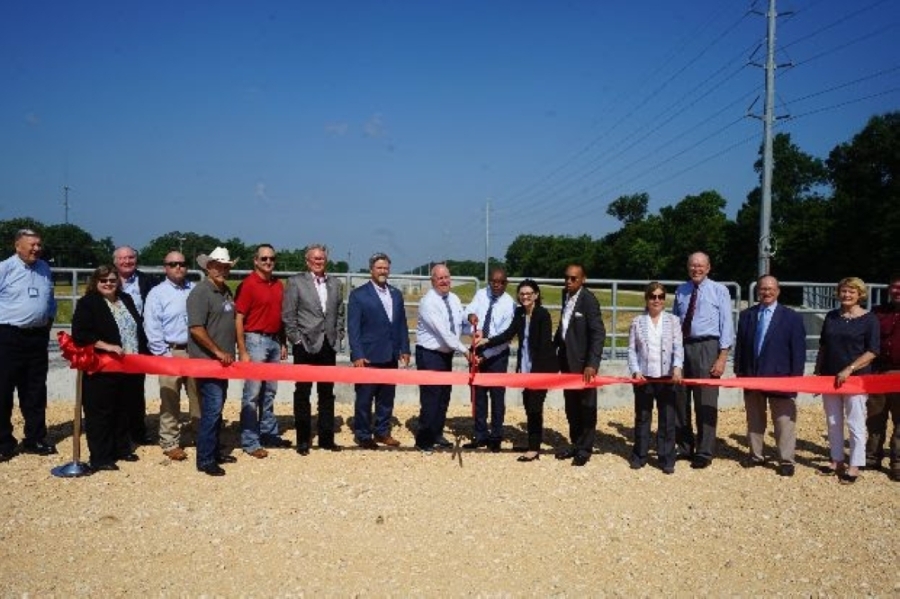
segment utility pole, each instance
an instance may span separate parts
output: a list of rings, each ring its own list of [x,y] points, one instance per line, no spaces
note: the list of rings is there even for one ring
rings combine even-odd
[[[69,225],[69,204],[68,195],[70,188],[68,185],[65,185],[63,189],[64,189],[64,223]]]
[[[490,201],[488,197],[486,201],[485,216],[485,252],[484,275],[485,285],[487,282],[489,277],[490,233]]]

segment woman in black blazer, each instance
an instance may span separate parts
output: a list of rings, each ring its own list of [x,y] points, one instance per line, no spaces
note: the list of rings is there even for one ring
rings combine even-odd
[[[507,330],[488,339],[482,339],[478,345],[483,349],[510,342],[514,337],[518,337],[518,347],[516,372],[527,373],[558,373],[558,363],[553,342],[551,314],[541,306],[540,291],[538,284],[530,279],[525,279],[518,286],[517,294],[520,305],[515,310],[513,320]],[[547,389],[523,389],[523,401],[527,418],[528,447],[526,452],[518,457],[517,461],[528,462],[539,459],[543,428],[543,406],[547,393]]]
[[[85,295],[77,302],[72,321],[72,337],[77,346],[93,346],[95,351],[121,355],[131,353],[148,353],[141,318],[130,295],[121,291],[121,283],[117,272],[112,265],[102,265],[93,272]],[[144,384],[140,374],[102,373],[84,373],[82,380],[82,391],[85,419],[85,429],[90,456],[90,466],[96,470],[118,470],[116,460],[137,461],[138,457],[133,451],[128,432],[127,410],[123,398],[134,394],[135,386]]]

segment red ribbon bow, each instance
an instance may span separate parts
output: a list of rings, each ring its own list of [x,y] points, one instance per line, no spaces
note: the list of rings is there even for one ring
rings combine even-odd
[[[78,346],[67,332],[63,331],[59,331],[57,335],[62,357],[70,362],[70,368],[92,373],[99,371],[100,367],[100,360],[98,355],[94,351],[94,346]]]

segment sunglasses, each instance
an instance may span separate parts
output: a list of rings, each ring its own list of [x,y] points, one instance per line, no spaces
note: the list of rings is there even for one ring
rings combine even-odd
[[[170,261],[163,264],[167,267],[174,268],[179,267],[184,268],[188,265],[186,261]]]
[[[579,276],[566,276],[565,275],[564,280],[569,281],[577,281],[581,279],[581,277]]]
[[[666,296],[664,295],[666,294],[651,294],[647,296],[647,299],[654,300],[664,300]]]
[[[276,260],[277,259],[273,256],[264,256],[256,258],[261,262],[273,262],[273,264]]]
[[[104,278],[102,279],[98,279],[98,283],[107,284],[117,284],[118,282],[118,278]]]

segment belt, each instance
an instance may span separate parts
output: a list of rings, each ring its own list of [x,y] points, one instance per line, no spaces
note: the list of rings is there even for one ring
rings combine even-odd
[[[454,350],[447,351],[443,350],[432,349],[425,347],[421,345],[417,345],[417,347],[422,349],[422,350],[443,355],[451,355],[456,354]]]
[[[44,325],[30,326],[20,326],[9,324],[0,324],[0,328],[13,329],[21,331],[30,333],[37,332],[47,332],[49,326],[45,324]]]
[[[708,341],[714,340],[718,340],[720,338],[717,336],[701,336],[697,337],[690,337],[684,340],[684,344],[688,345],[689,344],[693,344]]]
[[[247,334],[252,334],[264,336],[269,338],[276,339],[278,338],[278,333],[270,333],[259,331],[246,331]]]
[[[186,350],[187,348],[187,344],[166,343],[170,349],[179,350]]]

